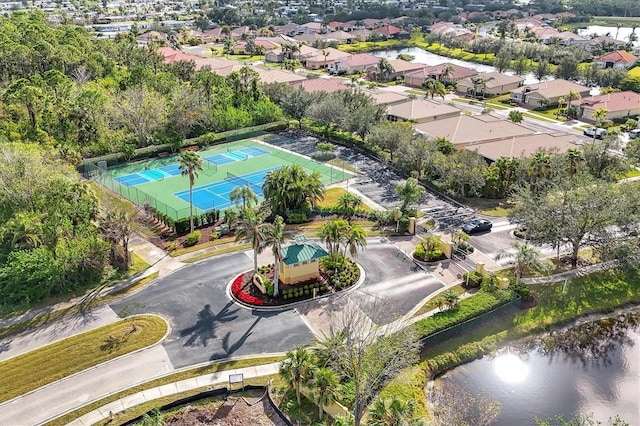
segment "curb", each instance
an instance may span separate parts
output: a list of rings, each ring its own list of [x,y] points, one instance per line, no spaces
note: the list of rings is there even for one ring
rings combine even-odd
[[[171,327],[168,321],[159,315],[153,314],[138,314],[131,317],[140,316],[153,316],[161,319],[167,325],[167,329],[164,335],[156,342],[147,346],[100,363],[59,379],[6,401],[1,403],[0,402],[0,407],[16,402],[21,398],[27,395],[40,391],[57,384],[62,383],[67,380],[95,369],[103,367],[109,364],[127,357],[129,357],[162,343],[169,335],[171,331]],[[50,345],[57,342],[53,342],[37,349],[45,348]],[[119,321],[126,321],[124,318]],[[51,418],[47,420],[48,422]]]
[[[233,295],[231,288],[237,276],[233,277],[228,283],[225,290],[226,295],[233,303],[242,308],[245,309],[258,312],[284,312],[298,307],[308,303],[321,300],[335,296],[343,296],[356,290],[362,285],[366,277],[365,271],[360,264],[356,262],[356,264],[360,272],[360,276],[357,282],[348,288],[336,292],[318,296],[314,298],[293,302],[285,305],[275,306],[255,306],[246,304],[242,302]],[[252,270],[251,269],[241,273],[244,274]]]

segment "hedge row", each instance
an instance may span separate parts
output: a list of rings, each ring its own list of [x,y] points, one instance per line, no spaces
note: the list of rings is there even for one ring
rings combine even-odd
[[[437,313],[429,317],[417,322],[414,326],[420,338],[423,338],[473,318],[490,311],[506,303],[514,298],[514,293],[510,290],[496,290],[491,292],[486,292],[482,291],[471,297],[464,299],[459,302],[458,308]]]
[[[151,206],[147,206],[145,209],[147,213],[178,234],[184,234],[190,230],[190,221],[189,217],[176,220]],[[197,227],[212,224],[219,220],[220,216],[220,211],[214,210],[200,215],[194,215],[194,227]]]

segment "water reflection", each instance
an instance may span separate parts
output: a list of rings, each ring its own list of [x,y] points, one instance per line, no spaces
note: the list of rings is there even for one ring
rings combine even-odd
[[[524,424],[533,424],[534,417],[547,418],[562,414],[566,420],[579,413],[586,414],[593,413],[595,420],[608,425],[608,419],[618,415],[631,425],[640,425],[640,331],[640,313],[632,313],[556,331],[528,344],[506,349],[493,358],[487,357],[449,371],[444,378],[436,380],[435,387],[447,389],[461,388],[472,394],[485,394],[489,400],[499,401],[503,411],[491,424],[510,426]]]

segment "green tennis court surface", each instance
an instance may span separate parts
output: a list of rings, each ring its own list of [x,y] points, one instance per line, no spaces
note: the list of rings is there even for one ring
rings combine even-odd
[[[222,210],[231,206],[229,194],[237,186],[248,185],[262,198],[262,185],[268,172],[287,165],[298,164],[309,173],[318,172],[324,185],[350,178],[352,174],[336,167],[319,163],[306,157],[278,148],[256,139],[247,139],[197,152],[203,159],[202,164],[203,170],[199,171],[193,189],[194,214],[200,214],[214,209]],[[94,179],[140,206],[149,205],[177,220],[189,216],[189,178],[182,175],[177,163],[177,155],[169,157],[152,159],[113,167],[107,171],[94,175]],[[279,135],[264,135],[265,140]]]

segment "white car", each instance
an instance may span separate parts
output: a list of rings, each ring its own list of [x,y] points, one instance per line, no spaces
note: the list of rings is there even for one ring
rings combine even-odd
[[[629,131],[629,138],[630,140],[633,139],[640,137],[640,129],[634,129]]]
[[[585,136],[594,137],[598,139],[602,139],[607,133],[607,130],[603,128],[590,127],[590,128],[585,129],[583,133]]]

